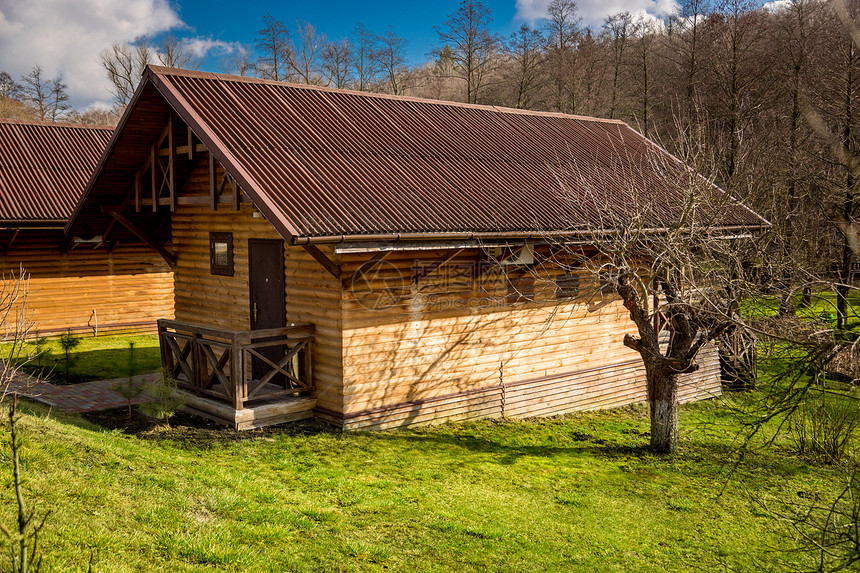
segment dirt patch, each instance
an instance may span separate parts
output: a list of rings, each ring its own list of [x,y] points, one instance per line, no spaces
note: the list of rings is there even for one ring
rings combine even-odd
[[[203,448],[219,443],[247,439],[273,438],[278,435],[306,434],[332,431],[329,426],[311,421],[296,422],[241,432],[203,417],[180,411],[171,418],[169,427],[158,421],[144,415],[134,407],[130,418],[126,407],[81,414],[84,419],[108,430],[116,430],[145,439],[157,441],[168,440],[189,445],[195,448]]]
[[[119,430],[125,433],[136,435],[160,429],[168,430],[164,424],[139,412],[137,408],[132,408],[131,417],[127,407],[122,407],[101,411],[85,413],[81,416],[89,421],[109,430]],[[179,412],[170,419],[170,428],[217,429],[227,430],[226,426],[220,425],[210,420],[183,412]]]

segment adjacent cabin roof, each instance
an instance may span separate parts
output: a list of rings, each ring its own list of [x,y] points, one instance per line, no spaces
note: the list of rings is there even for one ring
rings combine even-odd
[[[587,230],[609,212],[623,218],[648,203],[648,225],[658,229],[678,222],[687,205],[691,177],[701,183],[680,161],[621,121],[364,93],[151,66],[147,71],[67,230],[72,233],[95,231],[108,220],[98,206],[125,195],[165,121],[174,112],[209,149],[284,238],[296,243],[325,240],[469,236],[519,236]],[[703,182],[704,193],[714,202],[718,228],[746,228],[767,225],[766,221],[715,186]]]
[[[113,127],[43,122],[29,122],[0,119],[0,226],[63,226],[84,192],[90,177],[111,137]]]

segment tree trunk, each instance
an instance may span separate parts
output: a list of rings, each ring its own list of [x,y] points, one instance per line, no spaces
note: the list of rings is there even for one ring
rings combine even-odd
[[[848,245],[847,239],[842,244],[842,260],[839,269],[839,284],[836,289],[837,299],[837,323],[836,328],[840,330],[848,327],[848,299],[851,289],[849,285],[851,274],[850,272],[852,259],[852,252]]]
[[[652,372],[649,367],[647,375],[651,425],[651,449],[656,453],[673,453],[677,452],[678,436],[678,408],[677,391],[679,374],[662,372],[658,371]]]

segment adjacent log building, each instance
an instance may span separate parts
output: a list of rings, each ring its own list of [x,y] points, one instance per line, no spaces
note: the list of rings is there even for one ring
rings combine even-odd
[[[590,277],[552,266],[555,243],[566,240],[586,241],[593,216],[575,196],[584,180],[609,208],[623,212],[631,185],[658,202],[665,217],[654,228],[678,219],[685,193],[656,172],[650,159],[657,153],[679,178],[686,172],[678,161],[622,122],[353,92],[153,67],[147,71],[66,230],[70,236],[98,234],[112,228],[114,240],[146,243],[174,267],[174,320],[159,321],[164,362],[191,397],[190,408],[243,429],[315,415],[346,428],[384,428],[451,419],[558,414],[578,409],[616,406],[645,400],[644,370],[637,354],[622,345],[623,334],[634,329],[619,301],[610,295],[599,301],[578,296]],[[716,351],[708,347],[699,372],[688,376],[681,390],[682,401],[704,398],[721,392]],[[747,208],[730,203],[720,215],[723,229],[755,228],[764,222]]]
[[[0,266],[4,275],[16,274],[23,268],[29,275],[28,304],[34,324],[33,335],[55,335],[67,332],[95,334],[116,331],[155,330],[155,319],[172,316],[172,273],[164,260],[145,245],[116,240],[106,228],[64,239],[64,227],[113,132],[113,128],[43,122],[0,120]]]

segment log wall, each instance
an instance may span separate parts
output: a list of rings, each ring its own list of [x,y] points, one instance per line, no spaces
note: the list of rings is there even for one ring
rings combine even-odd
[[[433,261],[446,260],[450,253],[404,252],[393,254],[364,276],[344,298],[344,409],[341,416],[330,416],[349,428],[384,428],[455,419],[504,416],[518,417],[559,414],[575,410],[614,407],[646,400],[644,368],[638,354],[622,345],[623,336],[635,328],[617,297],[594,298],[591,290],[587,301],[572,299],[558,301],[555,276],[510,268],[473,278],[482,256],[476,251],[464,251],[423,279],[413,282],[412,277],[433,268]],[[720,392],[719,367],[715,349],[710,346],[702,356],[703,369],[685,379],[680,395],[682,402],[714,395]],[[342,262],[345,275],[355,272],[369,256],[349,255]],[[377,295],[388,288],[396,293],[382,304]]]
[[[173,317],[172,293],[173,287],[172,273],[161,257],[146,246],[120,244],[109,250],[104,246],[94,249],[92,245],[82,245],[64,253],[60,253],[61,231],[21,230],[11,245],[0,258],[0,268],[6,277],[23,267],[30,276],[27,302],[34,324],[33,335],[58,335],[70,331],[84,333],[101,333],[121,331],[154,331],[156,319]],[[2,240],[5,248],[12,237],[12,231],[4,231]]]

